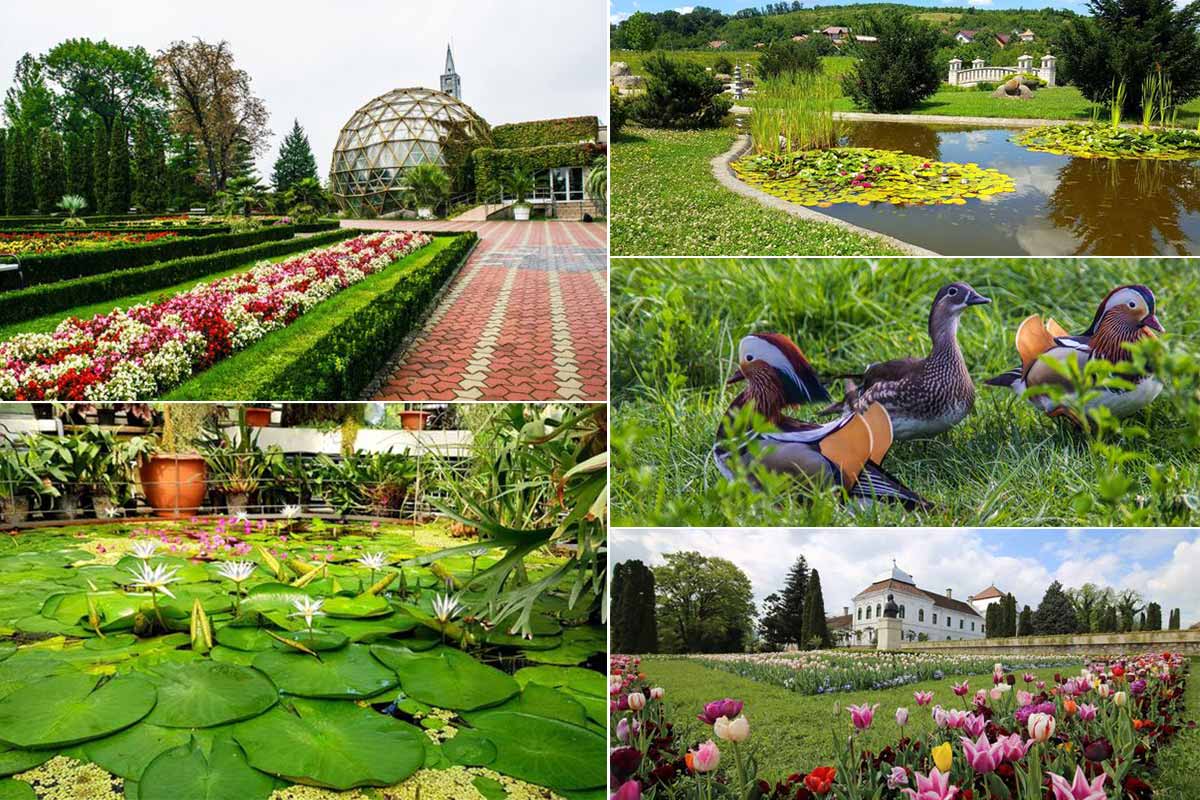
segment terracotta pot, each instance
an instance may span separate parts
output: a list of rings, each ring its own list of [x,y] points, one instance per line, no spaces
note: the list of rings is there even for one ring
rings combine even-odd
[[[415,410],[405,410],[399,412],[402,428],[406,430],[423,430],[425,426],[425,420],[430,416],[430,412]]]
[[[156,516],[168,518],[181,518],[194,515],[202,504],[206,491],[206,464],[201,456],[190,454],[169,454],[164,453],[154,455],[142,463],[140,470],[141,482],[148,501],[153,508]]]
[[[260,428],[268,427],[271,421],[272,409],[268,407],[246,407],[245,414],[247,425]]]

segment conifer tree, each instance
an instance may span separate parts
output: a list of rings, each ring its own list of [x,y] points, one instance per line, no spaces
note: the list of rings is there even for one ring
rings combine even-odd
[[[830,639],[825,614],[824,603],[819,574],[814,568],[808,576],[806,592],[804,600],[804,618],[800,643],[801,648],[826,648],[830,646]]]
[[[1024,637],[1033,635],[1033,612],[1029,605],[1025,605],[1019,615],[1018,630],[1018,635]]]
[[[784,586],[781,592],[783,624],[790,641],[794,642],[802,648],[805,643],[803,637],[804,605],[808,587],[809,571],[805,557],[801,555],[796,560],[790,570]]]
[[[1147,605],[1145,613],[1145,621],[1143,630],[1161,631],[1162,627],[1161,606],[1157,603],[1153,602]]]
[[[272,182],[276,192],[285,192],[299,181],[308,178],[317,179],[317,166],[307,136],[296,119],[293,128],[282,141],[278,157],[273,167]]]
[[[113,124],[109,145],[108,178],[105,197],[106,211],[111,214],[121,214],[127,211],[131,202],[131,176],[130,157],[127,132],[123,121],[119,117]]]
[[[1054,581],[1047,589],[1039,606],[1034,613],[1034,627],[1037,634],[1070,634],[1076,632],[1077,624],[1074,609],[1060,582]]]
[[[6,166],[6,157],[7,129],[0,128],[0,217],[6,214],[5,182]]]
[[[96,213],[100,214],[109,213],[107,203],[107,189],[109,177],[109,138],[108,131],[101,119],[97,117],[93,122],[92,131],[92,156],[91,161],[93,173],[92,188],[92,206]]]
[[[1118,613],[1115,605],[1110,604],[1105,609],[1101,621],[1099,632],[1110,633],[1118,632],[1119,626]]]
[[[46,214],[51,213],[66,192],[63,145],[61,136],[50,128],[44,128],[38,132],[34,170],[34,188],[36,204],[40,212]]]
[[[88,137],[78,131],[69,131],[64,138],[65,154],[64,158],[66,193],[82,196],[93,210],[92,173]]]
[[[6,146],[5,199],[6,213],[10,215],[28,214],[33,211],[35,204],[29,134],[19,128],[9,130]]]
[[[993,603],[986,606],[985,617],[986,638],[999,638],[1003,636],[1003,629],[1002,625],[999,621],[1000,613],[999,603]]]
[[[166,207],[166,174],[165,153],[161,136],[156,128],[147,120],[139,120],[135,127],[134,140],[131,195],[133,204],[141,209],[152,211],[159,211]]]
[[[632,560],[617,564],[614,568],[612,588],[611,614],[612,646],[614,652],[625,653],[651,653],[657,651],[657,627],[655,601],[654,573],[639,560]]]

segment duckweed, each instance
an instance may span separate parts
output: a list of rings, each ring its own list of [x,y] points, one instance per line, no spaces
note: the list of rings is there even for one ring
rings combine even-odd
[[[907,153],[867,148],[840,147],[775,155],[763,155],[743,159],[733,164],[734,171],[743,181],[781,199],[807,206],[828,207],[836,203],[854,203],[865,206],[880,201],[902,206],[911,205],[965,204],[967,200],[1016,191],[1013,179],[997,170],[984,168],[972,163],[963,164],[932,161]]]
[[[38,767],[13,776],[30,784],[40,800],[121,800],[125,797],[123,780],[93,763],[82,762],[59,754]]]
[[[1174,128],[1158,129],[1114,128],[1109,124],[1044,126],[1031,129],[1018,136],[1015,141],[1030,150],[1085,158],[1183,160],[1200,158],[1200,132]]]

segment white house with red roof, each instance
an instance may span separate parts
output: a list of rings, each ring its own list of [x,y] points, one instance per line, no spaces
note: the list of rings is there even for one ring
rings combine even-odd
[[[954,598],[952,588],[937,593],[918,587],[913,576],[900,569],[893,560],[891,569],[856,595],[849,610],[851,617],[850,644],[866,646],[876,644],[878,624],[890,593],[898,607],[903,641],[917,641],[923,636],[929,640],[982,639],[985,635],[983,615],[970,603]]]

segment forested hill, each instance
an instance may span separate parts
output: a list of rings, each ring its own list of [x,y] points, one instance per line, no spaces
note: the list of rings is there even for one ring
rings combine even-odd
[[[654,13],[639,12],[613,27],[612,49],[707,49],[711,41],[724,41],[729,49],[749,49],[758,44],[805,34],[831,26],[847,27],[868,35],[872,16],[889,9],[899,9],[913,13],[952,37],[959,29],[974,30],[989,37],[995,33],[1010,34],[1030,28],[1042,42],[1053,40],[1067,20],[1078,17],[1074,11],[1048,8],[1037,10],[987,10],[974,7],[930,9],[894,3],[881,3],[803,8],[800,3],[773,3],[764,8],[745,9],[730,15],[714,9],[698,6],[688,14],[669,11]]]

